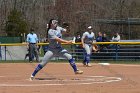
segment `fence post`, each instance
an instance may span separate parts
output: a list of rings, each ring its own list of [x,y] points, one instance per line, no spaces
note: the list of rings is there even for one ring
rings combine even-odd
[[[1,45],[0,47],[0,60],[2,60],[2,56],[1,49]]]
[[[5,62],[6,60],[6,44],[5,46]]]
[[[118,45],[117,44],[115,45],[116,49],[116,62],[118,59]]]

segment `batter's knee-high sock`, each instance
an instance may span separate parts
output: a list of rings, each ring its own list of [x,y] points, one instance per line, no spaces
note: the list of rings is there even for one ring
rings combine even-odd
[[[85,54],[83,62],[87,63],[86,62],[86,56]]]
[[[86,61],[86,55],[88,54],[85,53],[83,54],[84,56],[83,62],[86,63],[87,59]]]
[[[32,76],[35,76],[39,70],[40,71],[43,67],[43,66],[39,64],[36,68],[32,74]]]
[[[72,67],[75,73],[77,71],[77,67],[75,63],[74,59],[70,59],[69,62]]]
[[[86,59],[87,65],[90,61],[90,54],[87,54],[86,57]]]

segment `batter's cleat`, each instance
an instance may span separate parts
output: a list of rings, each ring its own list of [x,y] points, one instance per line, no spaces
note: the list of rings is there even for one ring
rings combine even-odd
[[[36,62],[40,63],[40,60],[36,60]]]
[[[83,61],[82,64],[83,62],[83,66],[86,66],[86,62]]]
[[[29,61],[31,63],[34,61]]]
[[[78,70],[74,73],[77,74],[83,74],[83,71],[79,70]]]
[[[35,76],[31,75],[30,80],[31,81],[33,81],[34,77]]]
[[[91,67],[93,66],[89,63],[85,66],[90,67]]]

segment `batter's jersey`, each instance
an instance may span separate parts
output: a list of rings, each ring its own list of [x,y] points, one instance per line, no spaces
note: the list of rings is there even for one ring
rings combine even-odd
[[[57,30],[49,29],[48,33],[49,47],[50,48],[52,49],[61,48],[61,43],[60,43],[54,39],[57,37],[58,38],[61,33]],[[58,32],[59,32],[59,33],[58,34]]]
[[[67,30],[59,26],[56,27],[57,32],[56,32],[58,37],[61,38],[62,38],[62,34],[63,30],[65,33],[66,31]]]
[[[91,44],[91,41],[92,43],[95,38],[95,34],[93,32],[89,33],[90,32],[86,32],[84,33],[83,34],[82,39],[84,39],[84,43],[89,44]]]

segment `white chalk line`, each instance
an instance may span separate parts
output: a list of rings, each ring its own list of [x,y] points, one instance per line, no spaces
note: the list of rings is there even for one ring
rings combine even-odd
[[[6,77],[4,76],[0,76],[1,77]]]
[[[135,65],[131,64],[133,65],[129,64],[110,64],[116,66],[120,66],[133,67],[140,67],[139,63],[138,65]]]
[[[58,83],[56,83],[52,84],[54,83],[51,83],[47,84],[49,83],[41,84],[15,84],[17,83],[13,84],[8,84],[6,83],[0,84],[0,87],[30,87],[45,86],[55,86],[70,85],[88,85],[96,83],[108,83],[120,81],[123,79],[119,77],[115,77],[101,76],[85,76],[88,77],[83,79],[85,80],[67,80],[69,79],[64,80],[47,80],[48,81],[54,81],[52,82],[61,81]],[[102,82],[101,79],[100,80],[100,81],[98,81],[93,78],[102,78],[103,81]],[[45,80],[34,80],[37,81],[44,81],[42,82],[47,81]],[[77,83],[69,83],[67,82],[71,82],[72,81]],[[33,80],[34,81],[30,81],[30,83],[35,81]],[[65,83],[61,83],[61,82],[62,81],[62,82],[66,82]],[[29,82],[29,79],[25,79],[28,80]],[[109,79],[111,80],[108,80]],[[86,83],[83,83],[84,82]]]
[[[140,67],[140,64],[134,64],[136,65],[132,64],[117,64],[105,63],[93,63],[95,62],[91,63],[93,66],[94,68],[94,65],[99,65],[110,66],[114,66],[112,65],[117,66],[122,66],[135,67]],[[70,64],[68,63],[59,63],[59,65],[64,64]],[[83,63],[77,63],[75,64],[81,65]],[[56,64],[54,63],[49,63],[52,64]]]

